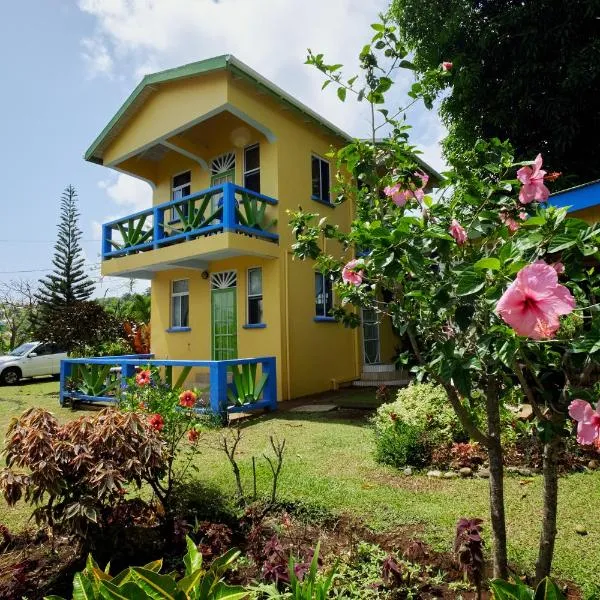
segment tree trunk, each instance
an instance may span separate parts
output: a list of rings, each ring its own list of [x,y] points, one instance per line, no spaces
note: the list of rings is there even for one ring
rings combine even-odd
[[[500,436],[501,427],[500,420],[500,405],[496,383],[491,383],[488,388],[486,396],[486,406],[488,429],[488,443],[487,447],[488,453],[490,477],[489,482],[490,504],[490,511],[493,539],[493,573],[495,578],[508,579],[507,549],[503,483],[503,454]]]
[[[557,461],[560,438],[555,436],[544,444],[543,457],[543,505],[542,528],[536,565],[536,582],[540,581],[545,577],[550,575],[557,530],[556,526],[558,497],[558,474]]]

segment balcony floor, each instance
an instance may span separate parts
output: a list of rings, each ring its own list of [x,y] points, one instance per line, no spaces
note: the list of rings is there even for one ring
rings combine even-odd
[[[273,242],[238,233],[228,232],[222,232],[216,234],[185,241],[160,248],[103,260],[101,270],[103,276],[112,276],[142,279],[151,279],[156,272],[179,268],[186,268],[198,270],[206,270],[210,262],[238,256],[256,256],[266,258],[278,258],[280,251],[278,244]]]

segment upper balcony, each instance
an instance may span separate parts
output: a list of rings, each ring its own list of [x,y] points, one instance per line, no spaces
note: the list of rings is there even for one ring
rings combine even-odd
[[[102,244],[102,271],[104,275],[144,278],[151,278],[154,272],[178,267],[206,269],[209,262],[235,256],[250,255],[272,258],[278,257],[278,241],[276,212],[277,200],[230,183],[225,183],[178,199],[164,203],[103,225]]]

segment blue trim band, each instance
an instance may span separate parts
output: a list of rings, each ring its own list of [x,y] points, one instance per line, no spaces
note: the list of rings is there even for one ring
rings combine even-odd
[[[245,329],[259,329],[266,328],[266,324],[264,323],[259,323],[255,324],[244,324],[242,327]]]
[[[323,199],[313,196],[311,196],[311,200],[312,200],[319,203],[329,207],[331,208],[335,208],[335,206],[332,202],[323,200]]]
[[[585,209],[600,204],[600,182],[596,181],[559,192],[550,196],[548,203],[553,206],[560,208],[569,207],[568,212],[572,212]]]
[[[187,332],[191,331],[191,327],[187,326],[189,327],[172,327],[167,329],[166,332],[169,333]]]
[[[314,317],[314,319],[315,322],[337,322],[335,318],[334,317],[326,316],[318,316]]]

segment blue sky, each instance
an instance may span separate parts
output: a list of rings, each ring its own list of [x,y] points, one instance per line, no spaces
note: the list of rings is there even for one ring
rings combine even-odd
[[[96,295],[123,293],[129,288],[128,280],[99,278],[99,224],[111,218],[131,213],[151,203],[148,185],[82,160],[83,153],[135,86],[143,74],[224,53],[231,53],[353,135],[366,135],[369,121],[359,105],[338,103],[332,90],[322,94],[320,74],[303,64],[308,46],[332,61],[353,66],[356,55],[371,34],[369,25],[386,6],[385,1],[331,0],[123,0],[22,0],[5,4],[0,25],[0,51],[4,59],[0,105],[1,124],[0,171],[4,185],[4,226],[0,232],[0,282],[18,278],[36,280],[50,267],[61,192],[69,184],[76,186],[79,196],[85,255],[90,273],[98,282]],[[419,106],[408,115],[414,127],[412,140],[424,150],[424,158],[437,168],[442,168],[438,143],[445,133],[436,115]],[[407,71],[395,95],[400,102],[411,78]]]

